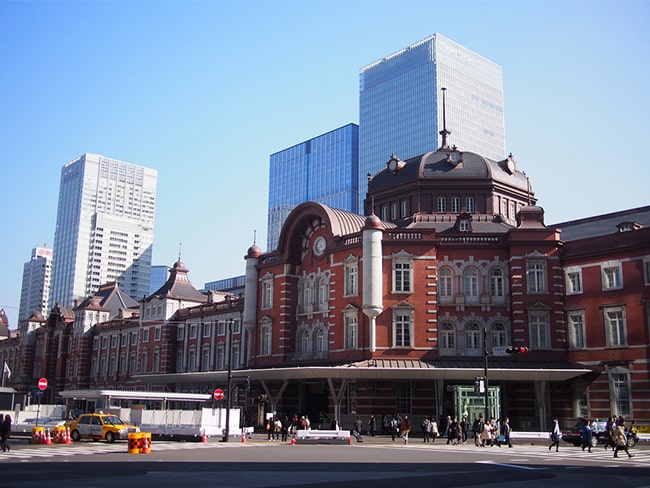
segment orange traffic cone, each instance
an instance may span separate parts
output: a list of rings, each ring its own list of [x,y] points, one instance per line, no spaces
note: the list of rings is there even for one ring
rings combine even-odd
[[[67,444],[72,444],[72,440],[71,438],[70,431],[69,427],[66,427],[64,441]]]
[[[291,439],[291,443],[290,444],[292,445],[296,445],[296,438],[295,434],[293,434]]]
[[[50,432],[49,428],[46,432],[45,439],[45,444],[47,445],[51,445],[52,443]]]
[[[205,430],[203,430],[201,441],[203,443],[207,443],[208,441],[207,436],[205,432]]]
[[[351,445],[352,445],[352,442],[351,437],[348,437],[348,444]]]
[[[246,437],[246,433],[242,427],[241,432],[241,441],[242,443],[246,443],[247,441]]]

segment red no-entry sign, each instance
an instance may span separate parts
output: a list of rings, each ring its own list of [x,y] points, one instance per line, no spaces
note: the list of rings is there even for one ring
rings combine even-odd
[[[40,378],[38,382],[38,388],[41,390],[46,390],[48,385],[48,382],[46,378]]]
[[[224,396],[224,393],[222,389],[215,389],[213,396],[215,400],[223,400]]]

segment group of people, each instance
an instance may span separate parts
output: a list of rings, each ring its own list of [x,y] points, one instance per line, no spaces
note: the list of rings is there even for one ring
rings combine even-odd
[[[496,418],[489,417],[485,420],[481,413],[472,423],[472,431],[474,438],[475,446],[480,447],[487,447],[496,446],[500,447],[504,444],[511,448],[513,447],[511,440],[511,428],[508,417],[503,417],[499,422]]]
[[[385,414],[382,420],[383,429],[384,433],[390,433],[393,443],[397,437],[401,437],[406,445],[409,441],[409,436],[412,429],[412,423],[408,416],[402,417],[397,413],[392,416],[386,415]]]
[[[634,455],[629,452],[627,436],[626,422],[624,417],[620,417],[613,416],[608,419],[606,426],[606,433],[604,447],[606,450],[611,446],[614,452],[613,457],[618,458],[619,451],[624,451],[631,459]],[[581,445],[582,451],[588,450],[588,452],[592,452],[592,442],[594,433],[592,429],[592,421],[587,418],[581,427]],[[553,428],[550,434],[551,443],[549,446],[549,452],[554,446],[556,453],[559,449],[559,445],[562,435],[558,418],[553,418]]]
[[[6,452],[11,450],[11,446],[9,444],[9,440],[12,428],[12,420],[10,415],[6,414],[7,415],[0,414],[0,448],[1,452]]]
[[[279,440],[285,443],[288,439],[289,435],[294,433],[299,429],[307,430],[311,428],[311,424],[308,416],[302,416],[299,418],[295,413],[291,419],[286,415],[281,418],[277,416],[269,416],[266,421],[265,427],[269,441],[274,441]]]

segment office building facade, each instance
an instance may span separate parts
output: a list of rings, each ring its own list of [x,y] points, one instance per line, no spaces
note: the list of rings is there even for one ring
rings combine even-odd
[[[20,306],[19,311],[19,321],[28,318],[30,314],[36,311],[45,316],[48,312],[47,308],[49,299],[51,279],[53,250],[44,246],[45,247],[37,247],[32,250],[31,259],[24,264]]]
[[[153,294],[157,290],[166,282],[170,271],[170,267],[166,265],[152,265],[151,268],[150,281],[149,294]]]
[[[359,152],[358,144],[359,126],[352,123],[270,155],[269,195],[267,249],[274,250],[278,242],[281,228],[287,216],[298,205],[307,201],[315,201],[332,207],[358,213],[358,174]]]
[[[137,299],[147,295],[149,291],[155,214],[157,171],[153,169],[88,153],[68,163],[62,168],[54,249],[50,308],[57,304],[68,307],[94,293],[102,283],[115,281],[126,294]]]
[[[439,34],[434,35],[362,68],[360,72],[360,87],[359,144],[360,154],[359,173],[360,189],[359,208],[363,210],[363,202],[367,189],[364,181],[368,173],[374,175],[383,169],[393,153],[402,160],[433,151],[441,146],[440,132],[443,128],[442,87],[446,88],[445,94],[447,107],[446,125],[453,133],[449,143],[464,151],[473,151],[496,161],[506,159],[505,140],[502,67]]]

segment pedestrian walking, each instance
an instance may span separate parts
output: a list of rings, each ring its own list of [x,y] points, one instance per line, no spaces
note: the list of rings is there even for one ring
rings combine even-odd
[[[404,444],[408,444],[409,436],[412,426],[411,427],[411,422],[408,416],[406,415],[405,414],[401,427],[401,435],[404,440]]]
[[[504,417],[504,418],[501,424],[501,435],[503,439],[503,443],[507,444],[509,448],[512,448],[513,446],[511,442],[511,428],[509,422],[509,417]],[[501,444],[501,439],[499,439],[499,440]]]
[[[439,436],[439,432],[438,425],[434,417],[431,417],[430,422],[430,429],[431,443],[434,443],[437,436],[438,437]]]
[[[468,426],[467,417],[463,416],[459,424],[461,437],[461,441],[464,445],[465,444],[467,440],[468,430]]]
[[[591,428],[591,424],[593,423],[587,418],[581,428],[582,448],[583,453],[587,447],[589,452],[593,452],[591,450],[592,446],[593,432]]]
[[[399,414],[395,414],[391,420],[390,426],[392,441],[394,442],[396,437],[399,433],[402,424],[402,420]]]
[[[481,438],[481,434],[484,428],[483,415],[479,413],[479,416],[474,420],[472,428],[473,434],[474,434],[475,446],[478,447],[482,445]]]
[[[354,436],[358,442],[363,442],[362,436],[363,422],[359,416],[357,416],[355,422],[354,421],[353,434]]]
[[[423,434],[423,442],[426,443],[430,441],[430,422],[429,417],[425,416],[422,421],[420,425],[420,428]]]
[[[555,418],[553,419],[554,425],[550,435],[551,443],[549,446],[549,452],[554,446],[557,453],[559,449],[559,444],[562,436],[558,419]]]
[[[370,436],[376,436],[377,424],[375,416],[376,415],[371,415],[368,421],[368,428]]]
[[[627,437],[625,431],[625,418],[619,418],[614,436],[615,445],[613,458],[619,458],[618,454],[621,449],[628,455],[628,458],[632,458],[634,455],[629,453],[627,442]]]
[[[616,445],[614,439],[617,425],[616,422],[616,417],[613,416],[608,418],[606,429],[607,436],[606,437],[606,441],[604,445],[604,449],[607,450],[609,446],[614,450]]]
[[[11,446],[9,444],[9,440],[12,428],[12,420],[9,414],[6,414],[0,427],[0,437],[1,435],[0,446],[2,452],[7,452],[11,450]]]

